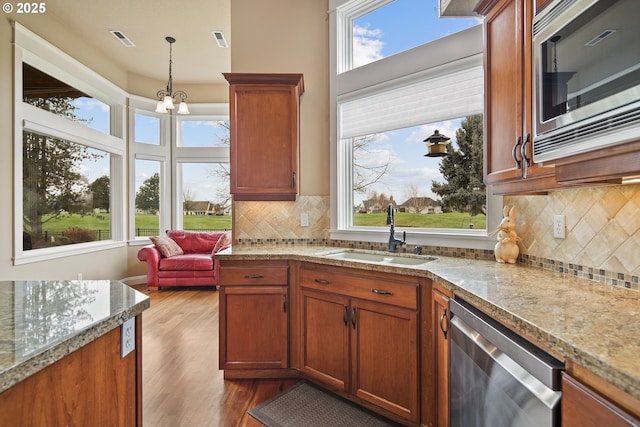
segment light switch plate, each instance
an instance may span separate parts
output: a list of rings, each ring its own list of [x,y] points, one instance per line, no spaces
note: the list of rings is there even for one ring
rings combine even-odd
[[[130,353],[135,349],[135,317],[133,317],[124,322],[121,326],[121,358],[123,358]]]

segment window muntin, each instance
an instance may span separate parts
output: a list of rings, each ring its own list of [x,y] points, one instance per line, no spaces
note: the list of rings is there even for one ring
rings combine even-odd
[[[23,85],[22,89],[23,97],[23,102],[94,129],[110,135],[110,106],[99,100],[77,89],[71,85],[63,82],[32,66],[27,63],[23,63]]]
[[[183,229],[188,230],[231,230],[231,200],[229,184],[229,163],[179,163],[180,178],[182,199]]]
[[[220,147],[229,146],[229,142],[228,121],[208,119],[199,119],[177,118],[177,145],[181,147]]]
[[[110,203],[111,197],[111,182],[110,157],[109,153],[67,140],[26,130],[23,133],[22,187],[23,201],[23,251],[46,248],[111,239]]]

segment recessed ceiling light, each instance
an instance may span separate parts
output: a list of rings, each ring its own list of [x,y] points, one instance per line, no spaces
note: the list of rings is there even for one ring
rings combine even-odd
[[[121,31],[115,30],[109,30],[110,34],[111,33],[127,47],[135,47],[135,44],[126,36]]]
[[[223,48],[227,48],[228,44],[223,33],[221,31],[217,31],[213,30],[212,33],[219,47]]]

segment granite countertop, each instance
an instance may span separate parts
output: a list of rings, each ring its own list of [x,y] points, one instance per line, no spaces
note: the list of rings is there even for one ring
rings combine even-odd
[[[129,319],[139,314],[150,306],[149,297],[118,281],[108,280],[44,280],[40,281],[0,281],[0,392],[4,391],[23,380],[117,327]]]
[[[290,259],[415,276],[427,277],[445,286],[464,299],[520,333],[527,338],[544,346],[556,357],[564,361],[571,360],[588,369],[636,398],[640,398],[640,292],[538,268],[515,264],[501,264],[497,262],[462,258],[439,257],[420,266],[401,266],[376,264],[327,258],[318,254],[339,248],[320,246],[262,246],[241,246],[232,248],[215,255],[220,260]]]

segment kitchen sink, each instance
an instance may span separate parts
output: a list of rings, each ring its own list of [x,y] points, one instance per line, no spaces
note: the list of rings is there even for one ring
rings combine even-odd
[[[329,258],[372,263],[390,265],[398,265],[415,266],[424,264],[435,259],[436,258],[425,256],[414,256],[404,255],[386,254],[375,252],[364,251],[349,249],[329,251],[318,253],[317,255]]]

